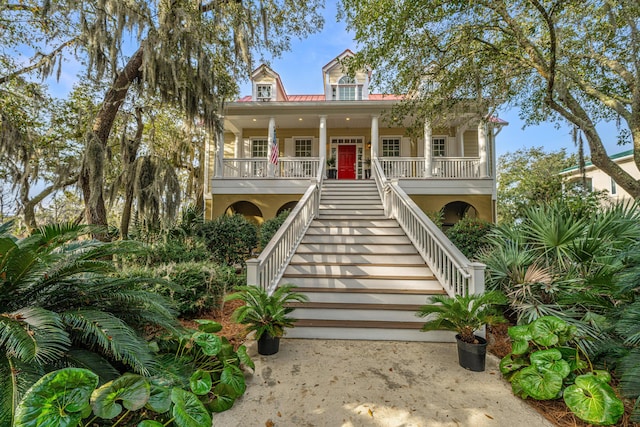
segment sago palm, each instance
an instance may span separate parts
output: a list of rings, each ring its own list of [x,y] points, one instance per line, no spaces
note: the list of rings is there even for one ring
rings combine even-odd
[[[437,295],[431,298],[430,304],[420,307],[417,316],[428,318],[422,329],[424,331],[445,330],[456,331],[459,335],[461,340],[468,343],[475,343],[474,332],[485,325],[492,325],[506,321],[502,314],[496,306],[507,303],[504,295],[497,291],[492,291],[477,295],[457,295],[453,297],[446,295]]]
[[[91,369],[107,380],[118,375],[114,362],[144,375],[153,365],[152,353],[139,332],[144,325],[152,324],[167,328],[175,327],[175,320],[166,300],[156,294],[142,290],[133,279],[123,279],[118,276],[112,260],[114,256],[138,250],[134,242],[103,243],[84,237],[92,230],[84,225],[60,224],[42,227],[26,238],[18,238],[10,234],[10,224],[0,225],[0,379],[0,426],[9,421],[19,396],[38,375],[55,368],[65,366],[79,366]]]

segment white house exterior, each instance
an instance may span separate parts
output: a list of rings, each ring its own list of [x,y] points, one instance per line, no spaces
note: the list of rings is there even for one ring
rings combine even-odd
[[[207,152],[206,217],[210,219],[229,212],[241,213],[259,222],[273,217],[280,211],[294,206],[317,173],[319,166],[334,157],[337,170],[324,172],[326,176],[340,181],[370,179],[371,159],[378,160],[387,178],[397,180],[402,188],[424,212],[444,210],[446,224],[454,223],[465,215],[472,215],[491,221],[495,220],[496,181],[495,176],[495,137],[505,122],[495,118],[487,119],[471,113],[463,113],[447,121],[445,126],[430,126],[428,122],[420,125],[425,129],[419,137],[411,137],[403,126],[391,126],[383,117],[403,97],[371,93],[369,87],[370,72],[366,70],[349,77],[342,66],[341,60],[354,54],[347,49],[322,68],[324,93],[312,95],[288,94],[278,73],[263,64],[252,73],[252,94],[227,104],[224,113],[224,130]],[[277,165],[271,162],[275,148],[279,152]]]
[[[606,191],[611,202],[622,202],[634,200],[626,191],[616,184],[612,177],[611,177],[590,162],[586,162],[584,174],[586,179],[587,187],[593,191]],[[640,172],[635,164],[633,157],[633,150],[627,150],[610,156],[624,171],[628,173],[635,179],[640,179]],[[568,182],[581,182],[582,178],[578,165],[561,171],[561,175],[563,175]]]

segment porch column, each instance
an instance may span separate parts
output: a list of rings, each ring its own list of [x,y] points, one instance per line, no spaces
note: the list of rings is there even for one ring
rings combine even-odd
[[[223,178],[224,156],[224,129],[222,128],[216,132],[216,144],[215,167],[215,178]]]
[[[481,121],[478,125],[478,139],[479,161],[479,172],[480,178],[488,178],[487,161],[487,127],[485,121]]]
[[[320,116],[319,133],[319,150],[320,164],[321,168],[324,164],[324,177],[326,178],[327,174],[326,170],[327,148],[327,137],[326,120],[326,116]]]
[[[432,131],[429,119],[426,119],[424,125],[424,164],[425,162],[424,176],[425,178],[432,177]]]
[[[467,129],[467,124],[458,127],[456,135],[457,149],[457,156],[459,157],[463,157],[465,156],[464,149],[464,134]]]
[[[275,122],[275,118],[271,117],[269,120],[268,129],[268,139],[267,162],[267,177],[275,177],[275,165],[270,160],[274,149],[279,149],[275,144],[275,136],[276,138],[275,131],[276,127]]]
[[[235,135],[234,148],[234,154],[236,159],[244,157],[243,152],[243,145],[244,145],[242,137],[242,132],[241,130],[234,134]]]
[[[371,118],[371,159],[377,159],[378,155],[378,141],[379,137],[378,120],[378,116],[374,114]]]

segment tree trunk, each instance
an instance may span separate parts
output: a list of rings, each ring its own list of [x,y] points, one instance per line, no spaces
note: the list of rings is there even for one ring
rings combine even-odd
[[[142,64],[144,48],[144,43],[130,59],[106,94],[102,105],[95,119],[91,130],[87,136],[86,141],[85,155],[80,176],[80,186],[83,192],[83,197],[85,205],[85,217],[88,224],[104,226],[105,230],[94,237],[103,240],[107,240],[106,229],[107,223],[106,210],[103,193],[104,189],[104,166],[105,158],[104,154],[112,127],[117,114],[126,97],[131,84],[140,76],[140,69]]]
[[[140,108],[136,108],[136,117],[137,127],[136,134],[133,140],[128,140],[127,138],[123,138],[121,149],[122,158],[123,162],[125,195],[120,227],[120,236],[122,240],[128,239],[131,215],[134,193],[134,183],[135,175],[134,164],[137,157],[137,153],[143,136],[143,127],[142,112]]]

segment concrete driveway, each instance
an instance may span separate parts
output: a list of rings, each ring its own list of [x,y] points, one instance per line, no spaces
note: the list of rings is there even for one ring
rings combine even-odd
[[[544,427],[553,425],[511,392],[510,385],[502,379],[498,369],[498,359],[492,356],[487,356],[487,371],[478,373],[467,371],[458,366],[456,344],[441,343],[282,339],[279,354],[271,356],[258,356],[255,342],[248,342],[250,353],[256,364],[255,372],[247,377],[247,392],[229,411],[214,415],[214,426],[281,427],[327,426],[352,427],[366,426],[389,427],[424,427],[473,426]]]

